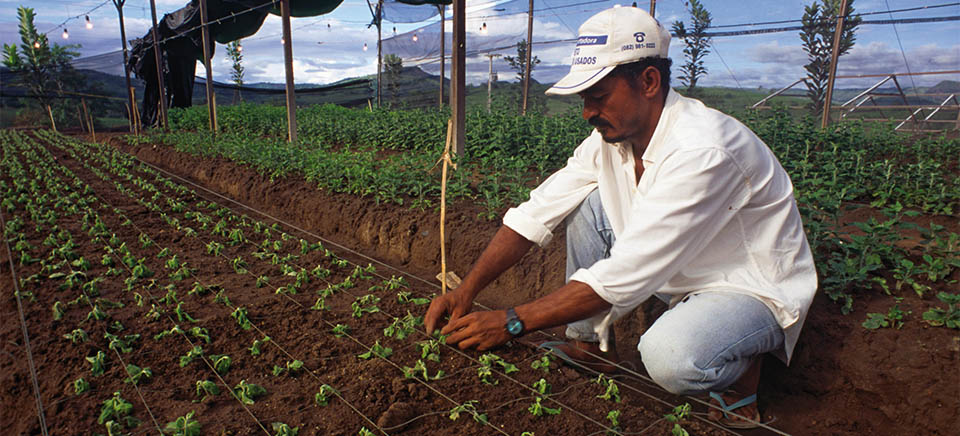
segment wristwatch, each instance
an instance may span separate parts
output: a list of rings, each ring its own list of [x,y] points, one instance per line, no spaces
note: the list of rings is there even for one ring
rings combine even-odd
[[[519,319],[516,313],[514,307],[506,310],[507,318],[505,327],[508,332],[514,337],[518,336],[522,334],[524,330],[524,326],[523,322]]]

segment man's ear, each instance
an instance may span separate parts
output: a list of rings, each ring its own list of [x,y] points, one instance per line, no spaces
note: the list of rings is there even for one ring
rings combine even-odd
[[[642,95],[648,98],[654,98],[660,92],[661,82],[661,76],[659,70],[653,66],[648,66],[641,74],[639,78],[641,87]]]

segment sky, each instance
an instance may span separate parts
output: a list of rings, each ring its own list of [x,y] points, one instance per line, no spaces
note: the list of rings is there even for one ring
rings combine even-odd
[[[323,84],[377,72],[377,27],[368,27],[372,16],[366,0],[345,0],[332,12],[323,16],[292,19],[295,82]],[[838,62],[838,75],[853,75],[960,70],[960,20],[928,23],[860,25],[854,48]],[[715,37],[705,62],[708,72],[699,85],[747,88],[782,88],[803,77],[806,60],[797,31],[753,35]],[[120,37],[118,13],[111,0],[0,0],[0,43],[19,44],[17,7],[24,4],[36,10],[35,26],[55,43],[80,44],[81,58],[113,52],[119,61]],[[527,14],[510,14],[518,5],[501,1],[467,0],[467,51],[477,53],[467,59],[467,82],[486,83],[490,66],[486,52],[515,56],[515,43],[526,36]],[[618,0],[535,0],[534,42],[573,39],[580,24],[595,13],[618,4]],[[811,0],[701,0],[716,26],[800,19]],[[280,18],[271,14],[256,34],[242,40],[246,82],[284,82]],[[853,3],[856,12],[863,13],[929,6],[923,10],[865,16],[865,20],[960,16],[960,2],[948,0],[858,0]],[[405,65],[424,62],[423,69],[437,74],[438,62],[413,61],[417,43],[429,43],[427,36],[413,43],[411,34],[427,35],[439,19],[439,15],[424,23],[383,22],[384,47],[406,47]],[[533,53],[542,62],[534,68],[533,78],[543,83],[553,83],[569,70],[573,42],[535,44]],[[125,0],[124,17],[128,40],[145,35],[152,20],[149,0]],[[667,26],[676,20],[691,22],[683,0],[657,0],[655,17]],[[230,82],[231,65],[223,45],[218,45],[212,64],[214,81]],[[903,77],[902,86],[930,86],[944,79],[960,80],[960,73]],[[189,3],[184,0],[156,0],[159,17]],[[501,58],[495,58],[493,67],[500,80],[515,80],[515,74]],[[838,79],[837,87],[868,87],[882,78]],[[683,44],[676,37],[671,41],[670,56],[674,61],[674,76],[683,59]],[[740,26],[713,30],[739,30],[798,25],[792,22],[762,26]],[[197,76],[205,76],[205,68],[198,63]],[[649,0],[640,0],[639,7],[649,9]],[[85,15],[90,17],[92,30],[85,27]],[[63,28],[68,30],[69,40],[62,39]],[[449,39],[452,25],[448,19],[446,29]],[[448,60],[445,74],[451,74]],[[488,30],[480,31],[484,22]]]

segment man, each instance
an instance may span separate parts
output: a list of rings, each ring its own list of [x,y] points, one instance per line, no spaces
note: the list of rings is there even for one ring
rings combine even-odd
[[[711,411],[716,420],[731,427],[752,428],[761,419],[755,402],[762,354],[772,352],[788,363],[818,282],[788,176],[766,145],[740,122],[669,89],[669,32],[646,12],[629,6],[602,11],[581,25],[570,73],[548,90],[547,94],[579,94],[584,104],[583,117],[597,129],[577,148],[567,164],[531,192],[530,200],[507,212],[501,227],[458,289],[433,300],[424,320],[430,332],[449,314],[449,319],[441,332],[461,348],[489,349],[525,332],[566,324],[569,342],[549,345],[557,354],[607,372],[618,359],[610,334],[613,322],[653,295],[669,302],[669,309],[641,336],[638,347],[649,376],[666,390],[679,394],[708,393],[721,411]],[[543,297],[508,310],[470,312],[474,298],[485,286],[520,259],[533,243],[543,246],[551,239],[553,229],[565,219],[567,236],[567,285]]]

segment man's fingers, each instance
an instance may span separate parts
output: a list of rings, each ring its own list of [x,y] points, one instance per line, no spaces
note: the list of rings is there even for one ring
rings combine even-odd
[[[426,314],[424,319],[426,330],[428,334],[432,334],[435,329],[437,322],[438,318],[440,318],[446,310],[446,309],[442,303],[439,303],[439,300],[435,300],[431,305],[428,310]]]

